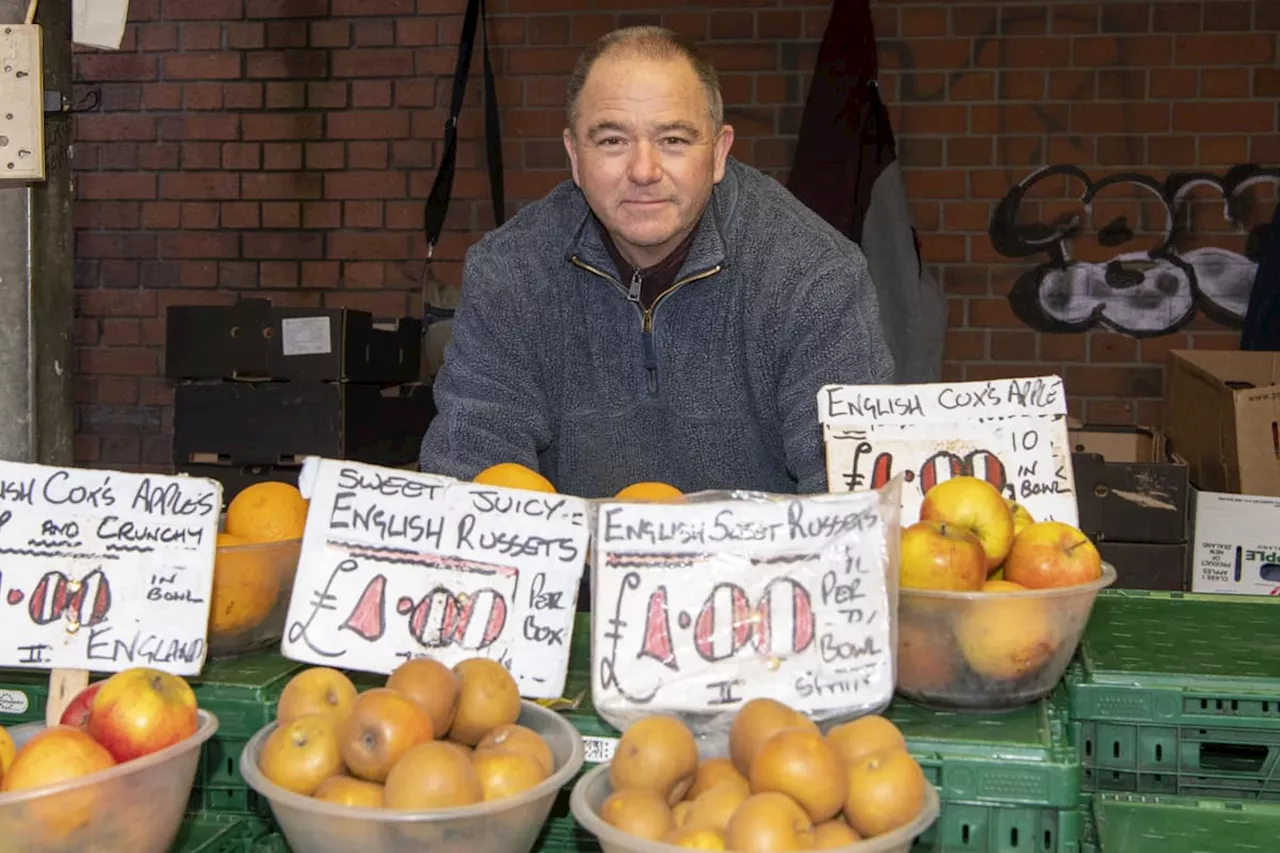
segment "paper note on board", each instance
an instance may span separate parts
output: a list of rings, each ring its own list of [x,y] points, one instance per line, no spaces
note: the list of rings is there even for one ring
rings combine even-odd
[[[560,697],[566,673],[579,583],[586,559],[589,534],[586,501],[574,497],[493,487],[400,469],[311,457],[304,464],[299,486],[311,502],[281,649],[285,657],[310,663],[387,674],[406,659],[430,655],[450,666],[471,656],[501,660],[515,678],[523,696],[533,698]]]
[[[203,667],[216,541],[222,497],[221,486],[214,480],[0,462],[0,623],[3,627],[0,666],[116,671],[146,665],[180,675],[197,675]]]
[[[818,394],[819,418],[823,428],[827,459],[828,491],[837,492],[877,487],[898,473],[904,474],[902,525],[917,521],[923,496],[932,485],[956,475],[972,475],[988,480],[1007,497],[1021,502],[1036,519],[1078,524],[1078,508],[1066,420],[1066,398],[1061,378],[1055,376],[977,382],[890,386],[825,386]]]
[[[849,709],[875,710],[889,703],[894,687],[892,618],[896,572],[897,487],[882,491],[760,500],[725,499],[679,504],[602,503],[597,510],[593,590],[593,701],[600,715],[622,729],[637,713],[684,712],[701,715],[730,712],[752,697],[771,697],[820,718]]]

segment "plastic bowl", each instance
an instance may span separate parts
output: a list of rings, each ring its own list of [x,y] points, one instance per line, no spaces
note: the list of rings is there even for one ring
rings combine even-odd
[[[243,545],[217,548],[214,572],[214,588],[207,639],[209,656],[213,658],[234,657],[278,645],[282,637],[303,540],[295,539],[278,542]]]
[[[258,755],[277,724],[266,725],[247,743],[240,760],[241,773],[248,785],[269,801],[273,813],[293,853],[397,853],[426,850],[441,853],[527,853],[532,849],[559,792],[580,770],[585,758],[582,737],[571,723],[557,713],[524,700],[518,722],[541,735],[551,748],[556,768],[551,776],[535,787],[516,796],[455,809],[418,812],[341,806],[289,792],[267,780],[258,768]]]
[[[599,815],[599,810],[612,792],[609,776],[609,764],[601,764],[588,771],[575,785],[571,793],[570,808],[576,821],[597,838],[603,853],[679,853],[686,848],[650,841],[624,832],[605,822]],[[933,824],[940,812],[940,802],[936,791],[932,785],[926,785],[926,800],[923,809],[910,823],[891,832],[850,845],[833,849],[834,853],[908,853],[915,839]]]
[[[218,730],[218,719],[214,714],[201,710],[195,735],[156,753],[56,786],[0,795],[0,848],[27,853],[111,853],[124,850],[133,853],[165,853],[173,844],[188,805],[203,744]],[[19,748],[45,727],[43,723],[30,723],[7,728]]]
[[[897,693],[914,702],[936,710],[993,711],[1022,707],[1049,694],[1061,679],[1076,650],[1099,592],[1117,579],[1113,566],[1103,563],[1101,577],[1093,582],[1068,587],[1010,592],[963,592],[899,589],[897,669]]]

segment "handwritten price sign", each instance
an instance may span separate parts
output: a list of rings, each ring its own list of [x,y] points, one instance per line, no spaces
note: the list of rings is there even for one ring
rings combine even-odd
[[[181,675],[197,675],[203,667],[216,538],[221,504],[221,485],[209,479],[158,476],[0,462],[0,609],[4,640],[0,644],[0,666],[116,671],[134,666],[150,666]]]
[[[897,483],[883,491],[765,501],[719,500],[681,504],[602,504],[597,514],[593,634],[593,700],[605,719],[626,721],[628,711],[713,712],[732,709],[754,697],[771,697],[815,714],[887,705],[893,690],[892,638],[893,592],[886,579],[896,575]]]
[[[1046,377],[979,382],[894,386],[826,386],[819,393],[819,412],[826,444],[829,492],[878,488],[900,472],[903,476],[903,524],[916,521],[924,494],[935,484],[961,474],[986,479],[1007,497],[1021,502],[1036,519],[1078,523],[1078,508],[1066,421],[1066,398],[1060,377]]]
[[[387,674],[406,659],[429,655],[449,665],[477,655],[502,661],[515,677],[524,697],[553,699],[561,694],[567,666],[577,594],[589,537],[586,502],[578,498],[492,487],[425,474],[344,461],[308,458],[299,483],[311,504],[281,650],[286,657],[310,663]]]

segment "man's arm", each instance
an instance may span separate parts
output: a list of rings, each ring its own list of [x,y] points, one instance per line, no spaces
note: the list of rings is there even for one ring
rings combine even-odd
[[[817,407],[817,392],[826,384],[885,384],[894,382],[894,363],[882,330],[875,291],[860,250],[823,267],[795,289],[790,305],[783,305],[784,316],[781,344],[778,401],[786,464],[798,481],[799,493],[827,492],[825,452]]]
[[[467,254],[460,299],[443,365],[434,382],[434,397],[438,411],[423,440],[419,460],[420,470],[467,480],[494,463],[515,462],[537,470],[537,454],[551,443],[548,408],[535,347],[540,330],[529,326],[540,313],[520,308],[526,302],[517,282],[499,257],[474,249]]]

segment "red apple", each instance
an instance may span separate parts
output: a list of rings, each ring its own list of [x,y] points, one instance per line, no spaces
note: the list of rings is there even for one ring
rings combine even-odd
[[[60,718],[60,724],[73,726],[82,729],[87,727],[93,700],[100,688],[104,682],[100,681],[83,688],[68,704]]]
[[[900,551],[901,555],[900,584],[903,588],[945,590],[975,591],[981,588],[987,577],[986,556],[981,543],[975,535],[959,526],[929,521],[920,521],[905,529],[902,534]]]
[[[1072,525],[1055,521],[1041,521],[1028,526],[1016,537],[1004,566],[1005,579],[1029,588],[1038,589],[1070,586],[1092,582],[1101,576],[1101,557],[1095,546],[1084,533]]]
[[[925,495],[920,510],[920,520],[942,522],[968,529],[980,540],[986,556],[986,571],[990,572],[1000,566],[1009,552],[1014,536],[1014,521],[1012,512],[1001,493],[987,481],[972,476],[958,476],[934,485]]]
[[[116,674],[102,683],[92,703],[87,730],[90,735],[101,744],[120,762],[147,755],[177,743],[193,734],[198,728],[197,700],[190,686],[181,678],[152,668],[133,668]]]

